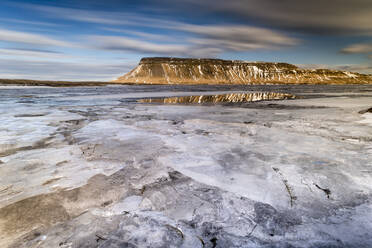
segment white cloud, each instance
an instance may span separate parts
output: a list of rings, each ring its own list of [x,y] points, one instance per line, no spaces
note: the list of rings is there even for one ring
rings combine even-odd
[[[131,51],[156,54],[164,54],[170,56],[183,55],[195,57],[205,56],[209,56],[213,57],[225,51],[245,51],[261,49],[276,49],[285,46],[292,46],[298,44],[299,40],[269,29],[238,25],[221,26],[213,25],[193,25],[183,24],[171,28],[188,33],[187,37],[192,37],[187,39],[183,39],[184,43],[180,44],[176,43],[165,43],[160,44],[141,40],[142,37],[147,37],[144,33],[137,34],[139,38],[135,39],[119,36],[89,36],[86,40],[93,40],[96,42],[95,46],[102,49],[109,50],[114,50]],[[157,38],[163,41],[170,35],[157,35]]]
[[[269,29],[244,25],[184,25],[178,28],[187,31],[196,35],[201,38],[193,39],[194,43],[202,45],[218,47],[233,51],[240,51],[260,49],[270,49],[282,46],[290,46],[298,44],[299,40]]]
[[[169,42],[170,41],[175,41],[181,37],[176,37],[162,34],[146,33],[147,32],[136,31],[125,29],[115,28],[103,27],[100,29],[107,31],[113,32],[114,33],[118,33],[126,35],[137,36],[135,37],[142,38],[148,40],[165,41]]]
[[[363,63],[365,64],[351,64],[337,65],[317,64],[298,64],[299,67],[309,69],[317,69],[322,68],[334,70],[347,71],[360,73],[367,74],[372,74],[372,64],[368,63]]]
[[[167,53],[172,54],[181,54],[187,52],[187,46],[174,44],[159,44],[133,39],[128,38],[119,36],[89,36],[87,40],[93,40],[97,43],[97,47],[107,50],[117,50],[132,51],[148,53],[158,53],[163,54]]]
[[[35,34],[31,33],[14,31],[5,29],[0,29],[0,41],[11,42],[29,44],[35,45],[50,46],[72,47],[76,46],[76,45],[69,42],[59,40],[48,37],[44,35]]]
[[[68,55],[61,53],[51,51],[47,51],[34,49],[6,49],[0,48],[0,53],[1,55],[10,56],[15,57],[13,56],[23,57],[27,57],[36,58],[41,59],[39,58],[54,59],[74,58],[74,56]]]
[[[185,11],[196,10],[194,11],[216,12],[221,18],[232,16],[236,19],[253,21],[273,27],[281,27],[293,29],[303,32],[334,34],[353,34],[372,35],[372,27],[371,23],[372,9],[372,1],[368,0],[334,0],[330,1],[320,0],[305,1],[299,0],[287,0],[283,1],[273,0],[209,0],[181,0],[177,1],[167,0],[158,0],[168,4],[172,8],[176,7],[181,8]],[[183,2],[184,6],[180,6]]]
[[[338,70],[346,71],[357,72],[365,74],[371,74],[372,76],[372,64],[365,63],[367,64],[359,64],[343,65],[331,66],[331,68]]]
[[[143,15],[137,13],[127,12],[118,12],[110,11],[112,12],[104,11],[88,10],[49,6],[33,4],[19,4],[18,6],[40,12],[49,17],[81,22],[91,23],[103,25],[120,25],[141,26],[154,27],[165,28],[173,26],[178,24],[178,22],[167,20],[162,20],[158,18],[154,18]]]
[[[341,52],[346,53],[359,53],[363,54],[372,53],[372,43],[367,43],[363,44],[354,44],[345,48],[342,49]]]
[[[19,24],[31,25],[40,26],[52,26],[50,27],[62,26],[62,24],[57,24],[48,22],[44,22],[36,21],[25,20],[10,18],[0,18],[0,21],[3,22],[7,22]]]
[[[123,63],[110,63],[95,61],[97,62],[84,63],[68,62],[46,61],[32,61],[32,64],[29,60],[6,59],[0,59],[0,78],[24,79],[47,80],[68,80],[75,81],[79,80],[96,81],[108,81],[113,79],[132,69],[136,64],[131,62]]]
[[[120,12],[111,12],[91,10],[65,8],[31,4],[22,4],[22,6],[42,13],[48,16],[70,20],[98,24],[103,25],[99,28],[109,31],[124,34],[119,36],[115,36],[93,35],[88,37],[89,43],[96,43],[92,46],[103,50],[128,51],[156,54],[161,54],[171,56],[209,56],[214,57],[225,51],[245,51],[261,49],[276,49],[286,46],[292,46],[297,45],[300,41],[288,35],[283,32],[275,31],[269,28],[262,28],[246,25],[195,25],[159,18],[150,17],[136,13]],[[103,26],[105,25],[128,25],[152,27],[157,29],[168,30],[163,34],[156,34]],[[182,44],[173,38],[175,33]],[[137,37],[133,38],[125,37],[125,35]]]

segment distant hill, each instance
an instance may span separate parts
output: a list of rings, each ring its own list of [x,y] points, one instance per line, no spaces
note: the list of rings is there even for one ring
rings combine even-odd
[[[112,82],[119,83],[146,84],[270,84],[368,84],[372,83],[372,76],[358,73],[325,69],[303,69],[291,64],[285,63],[259,62],[251,62],[230,60],[210,59],[169,58],[164,57],[142,58],[139,65],[131,71]]]

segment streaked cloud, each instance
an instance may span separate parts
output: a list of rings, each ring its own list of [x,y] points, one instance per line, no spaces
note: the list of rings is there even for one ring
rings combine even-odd
[[[131,58],[145,56],[217,57],[229,59],[244,58],[263,60],[295,62],[302,61],[312,63],[326,61],[331,64],[351,62],[344,68],[359,69],[361,73],[369,70],[369,65],[364,64],[366,57],[372,58],[371,43],[358,43],[358,39],[364,42],[372,35],[372,24],[370,20],[372,13],[372,2],[365,0],[348,1],[344,0],[325,1],[271,0],[202,0],[152,0],[143,2],[110,0],[105,1],[89,0],[60,2],[35,1],[31,4],[24,1],[8,1],[9,10],[14,12],[8,15],[8,9],[2,12],[0,32],[0,58],[24,61],[34,61],[41,67],[42,62],[65,63],[58,70],[72,69],[72,63],[82,71],[89,71],[84,65],[97,58],[109,61],[102,68],[108,68],[118,62],[114,57],[127,57]],[[18,67],[21,73],[25,63],[13,63],[14,69]],[[347,46],[349,40],[353,40],[356,44]],[[337,47],[345,47],[340,55]],[[27,69],[32,77],[32,69]],[[44,73],[36,67],[35,71]],[[337,44],[333,47],[332,39]]]
[[[333,66],[330,68],[337,70],[347,71],[356,72],[367,74],[371,74],[372,76],[372,64],[353,64],[351,65],[339,65]]]
[[[345,48],[341,50],[341,52],[346,53],[361,53],[363,54],[372,53],[372,43],[366,43],[362,44],[354,44]]]
[[[210,47],[206,47],[206,48],[190,43],[179,44],[159,43],[150,42],[118,36],[89,36],[86,40],[94,40],[96,48],[105,50],[114,51],[130,52],[134,53],[136,52],[140,53],[156,55],[175,56],[198,57],[208,56],[213,57],[222,52],[221,48]]]
[[[148,40],[161,41],[165,41],[169,42],[170,41],[174,41],[180,38],[180,37],[171,36],[162,34],[146,33],[147,32],[136,31],[124,29],[107,27],[103,27],[100,29],[107,31],[124,35],[129,35],[134,36]]]
[[[102,80],[106,81],[111,80],[123,74],[123,72],[128,71],[134,67],[135,63],[128,62],[126,63],[108,63],[96,61],[97,62],[87,62],[83,63],[75,62],[42,61],[32,61],[32,63],[26,60],[8,59],[0,59],[0,78],[25,79],[48,80],[70,80],[75,81],[80,80],[97,81]]]
[[[93,23],[101,25],[109,25],[109,27],[104,26],[100,29],[116,33],[116,35],[91,35],[89,40],[95,40],[95,47],[101,49],[107,50],[136,52],[174,56],[209,56],[214,57],[226,51],[246,51],[262,49],[276,49],[286,46],[293,46],[298,44],[299,40],[281,32],[272,30],[268,28],[263,28],[246,25],[194,25],[183,22],[171,20],[166,20],[159,17],[150,17],[139,13],[113,12],[79,9],[74,9],[61,7],[37,5],[33,4],[23,4],[22,6],[42,13],[46,15],[74,21]],[[163,30],[169,30],[164,34],[156,34],[122,28],[111,27],[115,25],[119,26],[123,25],[151,27]],[[172,33],[177,32],[182,41],[182,45],[174,39]],[[179,35],[180,31],[183,35]]]
[[[38,21],[24,20],[12,18],[0,18],[0,21],[4,23],[5,22],[7,22],[19,24],[31,25],[40,26],[49,26],[51,27],[62,26],[61,24],[57,24],[48,22],[42,22]]]
[[[161,2],[169,4],[173,9],[177,6],[184,11],[191,11],[208,13],[214,12],[225,18],[231,17],[245,21],[253,21],[258,24],[267,26],[294,29],[300,32],[331,34],[353,34],[372,35],[372,24],[371,20],[372,10],[372,1],[366,0],[334,0],[330,1],[318,0],[307,1],[291,0],[277,1],[279,0],[232,0],[228,1],[222,0],[181,0],[176,2],[169,0],[158,0]],[[182,8],[179,4],[183,4]]]
[[[139,52],[156,53],[162,54],[166,53],[173,54],[181,54],[186,51],[186,47],[182,45],[170,44],[160,44],[143,41],[124,37],[118,36],[89,36],[87,40],[93,40],[97,43],[96,47],[107,50],[118,50]]]
[[[298,64],[299,67],[307,69],[316,69],[323,68],[327,69],[345,71],[356,72],[366,74],[371,74],[372,76],[372,64],[370,63],[364,63],[362,64],[353,64],[337,65],[317,64]]]
[[[162,43],[146,42],[139,39],[135,39],[118,36],[92,36],[87,39],[97,41],[97,47],[108,50],[114,50],[133,51],[147,53],[158,54],[192,56],[200,57],[201,56],[216,56],[221,53],[227,51],[245,51],[261,49],[277,49],[284,46],[292,46],[298,44],[299,40],[269,29],[259,28],[247,26],[235,25],[224,26],[212,25],[196,25],[182,24],[172,28],[174,29],[188,33],[182,44],[166,43]],[[157,35],[158,40],[166,41],[167,37],[166,35],[161,36]],[[146,33],[131,33],[142,37],[146,37]]]
[[[269,29],[256,27],[245,25],[182,25],[178,29],[187,31],[200,37],[197,39],[193,39],[193,42],[198,44],[210,46],[216,46],[223,49],[223,48],[231,51],[240,51],[258,49],[266,48],[267,49],[283,46],[290,46],[299,44],[299,40]]]
[[[0,48],[0,55],[10,56],[25,57],[38,58],[38,59],[42,58],[51,59],[61,59],[72,58],[75,56],[68,55],[61,53],[53,51],[46,50],[32,49],[6,49]]]
[[[23,3],[18,3],[17,6],[39,12],[50,17],[59,18],[70,20],[85,22],[97,23],[102,24],[116,25],[126,23],[125,20],[116,19],[111,17],[109,12],[87,10],[59,7],[43,5]]]
[[[28,9],[39,12],[49,17],[81,22],[103,25],[111,25],[115,26],[119,25],[140,26],[154,27],[163,28],[171,27],[178,24],[178,22],[159,18],[150,17],[143,14],[128,12],[101,11],[95,10],[78,9],[61,7],[49,6],[33,4],[27,4],[23,3],[18,6]]]
[[[43,35],[35,34],[26,32],[22,32],[5,29],[0,29],[0,41],[19,43],[36,45],[49,46],[50,46],[73,47],[77,45],[70,42],[69,42],[51,38],[47,36]]]

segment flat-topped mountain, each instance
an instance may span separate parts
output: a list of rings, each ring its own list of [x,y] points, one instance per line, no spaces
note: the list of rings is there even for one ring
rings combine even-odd
[[[139,65],[131,71],[112,82],[124,83],[143,84],[264,84],[268,83],[289,84],[367,84],[372,83],[372,76],[358,73],[325,69],[303,69],[291,64],[285,63],[259,62],[252,62],[232,60],[210,59],[169,58],[165,57],[142,58]]]

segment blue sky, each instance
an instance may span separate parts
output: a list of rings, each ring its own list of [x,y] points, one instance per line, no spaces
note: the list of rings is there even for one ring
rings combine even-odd
[[[335,0],[331,1],[273,0],[146,0],[142,1],[104,0],[66,0],[62,1],[52,0],[14,1],[1,0],[0,5],[0,78],[20,78],[58,80],[111,80],[127,72],[137,64],[141,57],[150,56],[203,57],[257,61],[287,62],[306,67],[320,67],[355,71],[365,73],[372,73],[372,0]]]

